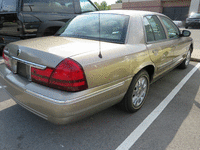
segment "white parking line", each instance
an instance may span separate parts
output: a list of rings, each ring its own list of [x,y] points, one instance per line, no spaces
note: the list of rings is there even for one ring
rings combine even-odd
[[[10,99],[2,102],[0,102],[0,111],[4,110],[12,106],[16,105],[16,102],[14,100]]]
[[[130,135],[118,146],[116,150],[127,150],[131,148],[131,147],[140,137],[147,129],[153,122],[162,112],[165,108],[172,100],[175,96],[180,90],[183,86],[197,70],[200,66],[200,63],[198,63],[181,81],[170,93],[153,111],[148,115],[145,119]]]
[[[9,99],[2,102],[0,102],[0,111],[4,110],[14,105],[16,105],[16,102],[13,100],[12,99]],[[5,88],[5,86],[0,86],[0,89],[2,89]],[[0,97],[1,98],[1,97]],[[1,99],[0,99],[1,100]]]

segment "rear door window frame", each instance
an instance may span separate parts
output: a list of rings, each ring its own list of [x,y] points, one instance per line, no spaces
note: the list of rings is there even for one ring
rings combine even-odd
[[[142,19],[143,27],[143,29],[145,33],[144,36],[145,34],[145,42],[148,44],[152,43],[156,43],[166,41],[168,40],[167,33],[165,27],[163,26],[163,22],[161,22],[160,17],[159,19],[158,15],[151,14],[153,15],[144,15]],[[165,36],[165,38],[160,40],[156,40],[155,38],[155,34],[154,36],[154,40],[152,41],[147,41],[147,37],[146,30],[144,24],[144,18],[145,18],[149,21],[147,17],[148,16],[155,16],[158,20],[159,21],[162,28],[164,32],[163,32]],[[149,23],[151,27],[152,28],[151,24]],[[154,35],[154,32],[153,33]]]

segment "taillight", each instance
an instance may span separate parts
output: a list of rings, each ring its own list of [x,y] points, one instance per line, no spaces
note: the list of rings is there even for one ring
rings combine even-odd
[[[5,65],[10,69],[11,69],[11,63],[9,59],[9,57],[7,57],[4,53],[5,48],[4,47],[2,54],[2,56],[4,60]]]
[[[58,65],[55,69],[49,68],[44,69],[46,70],[37,69],[32,67],[31,69],[31,73],[32,81],[41,84],[57,89],[68,91],[80,91],[88,88],[87,82],[86,79],[83,69],[77,62],[71,59],[67,58],[58,64]]]
[[[47,68],[44,70],[39,69],[32,67],[31,68],[31,77],[32,81],[40,84],[48,86],[49,79],[53,71],[53,69],[51,68]]]

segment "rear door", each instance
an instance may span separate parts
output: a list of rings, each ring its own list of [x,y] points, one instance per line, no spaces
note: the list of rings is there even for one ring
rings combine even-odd
[[[153,61],[156,67],[156,71],[155,76],[157,76],[162,73],[172,64],[173,50],[174,47],[171,44],[167,39],[166,33],[162,25],[157,16],[153,15],[151,16],[146,16],[143,18],[146,35],[146,39],[147,47],[148,48],[151,60]]]

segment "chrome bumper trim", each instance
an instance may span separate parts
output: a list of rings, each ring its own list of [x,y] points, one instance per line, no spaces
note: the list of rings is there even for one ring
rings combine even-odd
[[[100,90],[94,92],[80,97],[72,99],[70,99],[66,101],[59,100],[50,98],[41,94],[28,90],[25,90],[25,92],[33,96],[36,96],[37,97],[46,99],[48,101],[52,101],[53,103],[62,104],[68,104],[75,103],[81,101],[82,101],[89,98],[94,97],[101,94],[109,91],[120,87],[124,85],[125,83],[125,81],[121,81],[123,82],[120,82],[116,84]],[[126,79],[128,80],[132,79],[130,78],[131,79]]]

